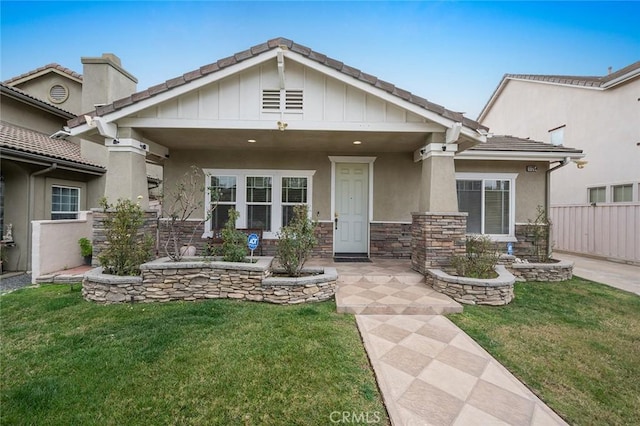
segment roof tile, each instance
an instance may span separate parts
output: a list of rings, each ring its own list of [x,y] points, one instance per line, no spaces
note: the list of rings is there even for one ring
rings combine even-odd
[[[394,85],[383,80],[378,79],[375,84],[375,87],[377,87],[390,93],[393,93],[395,87]]]
[[[546,143],[539,141],[516,137],[508,135],[496,135],[487,138],[485,143],[478,144],[470,149],[474,151],[502,151],[525,152],[543,152],[556,153],[579,154],[583,152],[582,150]]]
[[[131,96],[117,100],[113,103],[114,109],[118,109],[123,108],[133,103],[133,100]]]
[[[237,63],[237,61],[235,57],[234,56],[230,56],[228,57],[227,57],[217,61],[217,63],[220,68],[224,68],[232,65]]]
[[[77,79],[82,80],[82,75],[68,68],[62,66],[56,63],[51,63],[40,67],[4,81],[3,83],[7,84],[11,84],[11,83],[39,73],[48,69],[54,69],[59,71],[72,77]]]
[[[327,59],[327,56],[323,54],[313,51],[311,51],[309,55],[308,54],[309,59],[319,62],[323,64],[326,63]]]
[[[210,64],[200,67],[200,71],[203,76],[219,70],[220,68],[217,62],[215,62]]]
[[[361,72],[360,70],[353,67],[351,67],[347,65],[343,65],[342,69],[340,70],[344,73],[351,76],[358,78]]]
[[[250,49],[253,54],[256,55],[263,53],[269,50],[269,46],[268,43],[264,43],[253,46],[251,49]]]
[[[341,62],[328,57],[327,57],[325,62],[325,66],[326,65],[339,71],[342,69],[343,65],[343,63]]]
[[[363,72],[362,71],[358,77],[361,80],[373,85],[375,85],[378,80],[377,77],[374,76]]]
[[[149,98],[151,95],[149,92],[149,90],[144,90],[139,92],[138,92],[131,95],[132,100],[135,102],[141,101],[141,100]]]
[[[202,77],[202,73],[200,69],[196,69],[196,70],[191,71],[184,74],[183,77],[186,82],[197,79],[201,77]]]
[[[61,139],[53,139],[45,134],[20,127],[4,122],[0,122],[0,146],[24,152],[42,155],[56,159],[60,159],[80,164],[102,167],[90,162],[81,156],[80,146],[72,142]]]
[[[167,86],[165,82],[158,84],[149,88],[148,89],[149,94],[152,96],[157,95],[155,94],[161,93],[167,90],[168,90]]]
[[[167,88],[169,89],[185,84],[186,82],[183,76],[180,76],[166,81]]]
[[[305,46],[295,43],[292,44],[291,50],[294,52],[307,56],[311,53],[311,49]]]
[[[234,55],[235,59],[239,62],[250,58],[253,56],[252,50],[250,49],[248,49],[241,52],[239,52]]]

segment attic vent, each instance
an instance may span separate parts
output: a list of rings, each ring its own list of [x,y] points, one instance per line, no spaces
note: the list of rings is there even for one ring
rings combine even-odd
[[[303,89],[286,89],[282,90],[278,89],[264,89],[262,93],[262,108],[266,111],[303,111]]]
[[[51,86],[49,93],[49,98],[52,102],[57,103],[61,103],[67,100],[69,94],[68,90],[65,86],[58,84]]]
[[[280,90],[263,90],[263,94],[262,105],[263,109],[268,110],[280,110]]]
[[[303,90],[285,90],[285,103],[286,101],[285,108],[287,110],[303,110]]]

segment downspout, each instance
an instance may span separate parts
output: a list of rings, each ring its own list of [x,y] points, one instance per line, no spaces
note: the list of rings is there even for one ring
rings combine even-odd
[[[570,157],[565,157],[560,163],[546,171],[545,178],[545,214],[547,218],[549,217],[550,201],[550,190],[551,178],[550,174],[554,171],[565,166],[570,163],[571,159]],[[549,241],[547,241],[547,254],[551,256],[551,229],[549,229]]]
[[[35,200],[35,184],[34,177],[48,173],[57,169],[57,163],[52,163],[49,167],[34,172],[29,175],[28,211],[27,220],[28,237],[27,240],[27,269],[31,270],[32,265],[31,264],[32,239],[32,235],[33,229],[32,228],[33,212]]]

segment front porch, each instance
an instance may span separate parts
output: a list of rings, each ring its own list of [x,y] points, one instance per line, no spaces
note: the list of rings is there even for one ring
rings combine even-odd
[[[370,263],[337,263],[330,259],[312,259],[307,264],[311,266],[328,266],[336,268],[338,272],[336,299],[337,313],[343,313],[369,315],[436,315],[462,312],[462,306],[447,296],[437,292],[427,285],[423,275],[413,270],[410,260],[398,259],[387,259],[373,258]]]

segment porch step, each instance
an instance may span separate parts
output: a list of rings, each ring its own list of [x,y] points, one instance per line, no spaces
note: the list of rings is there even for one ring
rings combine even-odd
[[[435,291],[424,282],[424,277],[419,274],[408,274],[406,275],[351,275],[341,276],[338,280],[338,287],[336,295],[337,312],[344,313],[366,315],[436,315],[462,312],[462,305],[448,297]]]
[[[333,260],[337,263],[372,263],[367,253],[335,253]]]

